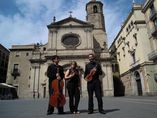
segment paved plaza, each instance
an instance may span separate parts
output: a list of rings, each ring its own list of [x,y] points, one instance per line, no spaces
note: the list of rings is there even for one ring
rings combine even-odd
[[[1,100],[0,103],[0,118],[75,118],[73,117],[82,118],[156,118],[157,116],[157,97],[103,97],[104,110],[107,112],[105,115],[99,113],[97,109],[97,102],[95,98],[94,101],[95,105],[94,109],[94,113],[92,114],[88,114],[87,108],[88,102],[87,98],[81,98],[81,100],[79,106],[80,114],[70,114],[68,104],[68,99],[67,97],[67,102],[64,108],[66,113],[65,115],[59,115],[58,116],[56,108],[54,114],[48,116],[46,115],[48,99],[44,99],[20,100]]]

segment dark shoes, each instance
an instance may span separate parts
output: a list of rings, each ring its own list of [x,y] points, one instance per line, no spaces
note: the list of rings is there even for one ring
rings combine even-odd
[[[47,112],[47,115],[52,115],[54,113],[52,112]],[[57,114],[65,114],[65,112],[60,112]]]
[[[99,113],[103,114],[107,114],[106,113],[104,110],[100,110]]]
[[[47,115],[49,115],[53,114],[53,112],[47,112]]]
[[[58,114],[67,114],[64,112],[58,112]]]
[[[93,111],[89,111],[88,114],[93,114]]]
[[[107,114],[106,113],[104,110],[100,110],[99,113],[103,114]],[[93,114],[93,111],[89,111],[88,114]]]

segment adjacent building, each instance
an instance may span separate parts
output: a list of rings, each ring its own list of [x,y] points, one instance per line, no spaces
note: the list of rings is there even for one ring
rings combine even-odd
[[[145,15],[146,22],[148,31],[148,36],[151,46],[151,51],[148,55],[149,60],[153,61],[155,66],[155,70],[153,71],[155,71],[154,76],[155,81],[157,82],[157,0],[146,0],[146,1],[143,7],[142,11]]]
[[[148,57],[148,54],[151,54],[152,50],[152,45],[150,42],[150,37],[148,33],[147,27],[147,23],[145,19],[145,15],[142,12],[143,8],[142,5],[139,5],[134,3],[131,11],[121,28],[110,48],[110,51],[113,58],[119,65],[120,82],[121,80],[122,82],[124,87],[122,90],[124,89],[124,95],[156,95],[157,93],[157,84],[154,79],[154,74],[156,73],[155,66],[154,62]]]
[[[26,98],[31,97],[35,98],[48,97],[48,79],[46,73],[48,65],[52,63],[51,57],[54,55],[57,55],[61,57],[60,65],[62,65],[65,71],[70,67],[70,61],[74,60],[77,61],[80,70],[81,86],[81,96],[87,96],[87,83],[84,79],[84,73],[85,65],[89,62],[88,58],[88,54],[95,53],[98,60],[102,66],[103,74],[100,78],[102,82],[102,92],[104,96],[113,96],[113,81],[111,60],[109,52],[107,46],[107,37],[104,20],[103,7],[103,3],[95,0],[90,0],[86,5],[86,11],[87,15],[86,18],[86,22],[73,17],[71,15],[63,20],[57,21],[55,17],[53,18],[53,22],[47,26],[48,30],[48,43],[44,44],[45,45],[40,44],[30,45],[14,45],[10,50],[10,57],[7,78],[7,83],[11,84],[17,87],[18,95],[21,98]],[[67,96],[66,82],[65,82],[64,90]]]
[[[0,83],[5,83],[6,82],[7,70],[8,66],[9,56],[10,51],[2,45],[0,43]]]

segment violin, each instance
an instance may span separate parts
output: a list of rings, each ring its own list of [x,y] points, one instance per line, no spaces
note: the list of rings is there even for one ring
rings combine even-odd
[[[56,79],[52,81],[51,86],[53,90],[53,93],[50,97],[50,101],[49,102],[51,106],[56,107],[63,107],[65,105],[66,101],[65,96],[64,96],[62,91],[63,91],[64,84],[63,79],[62,81],[59,75],[59,68],[57,68],[57,75],[58,75]]]
[[[93,78],[93,76],[96,72],[96,65],[85,78],[86,81],[88,82],[92,80]]]

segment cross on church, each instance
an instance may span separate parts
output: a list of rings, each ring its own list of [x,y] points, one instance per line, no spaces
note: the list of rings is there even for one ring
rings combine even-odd
[[[70,16],[71,17],[72,17],[72,13],[74,12],[70,11],[69,10]]]

